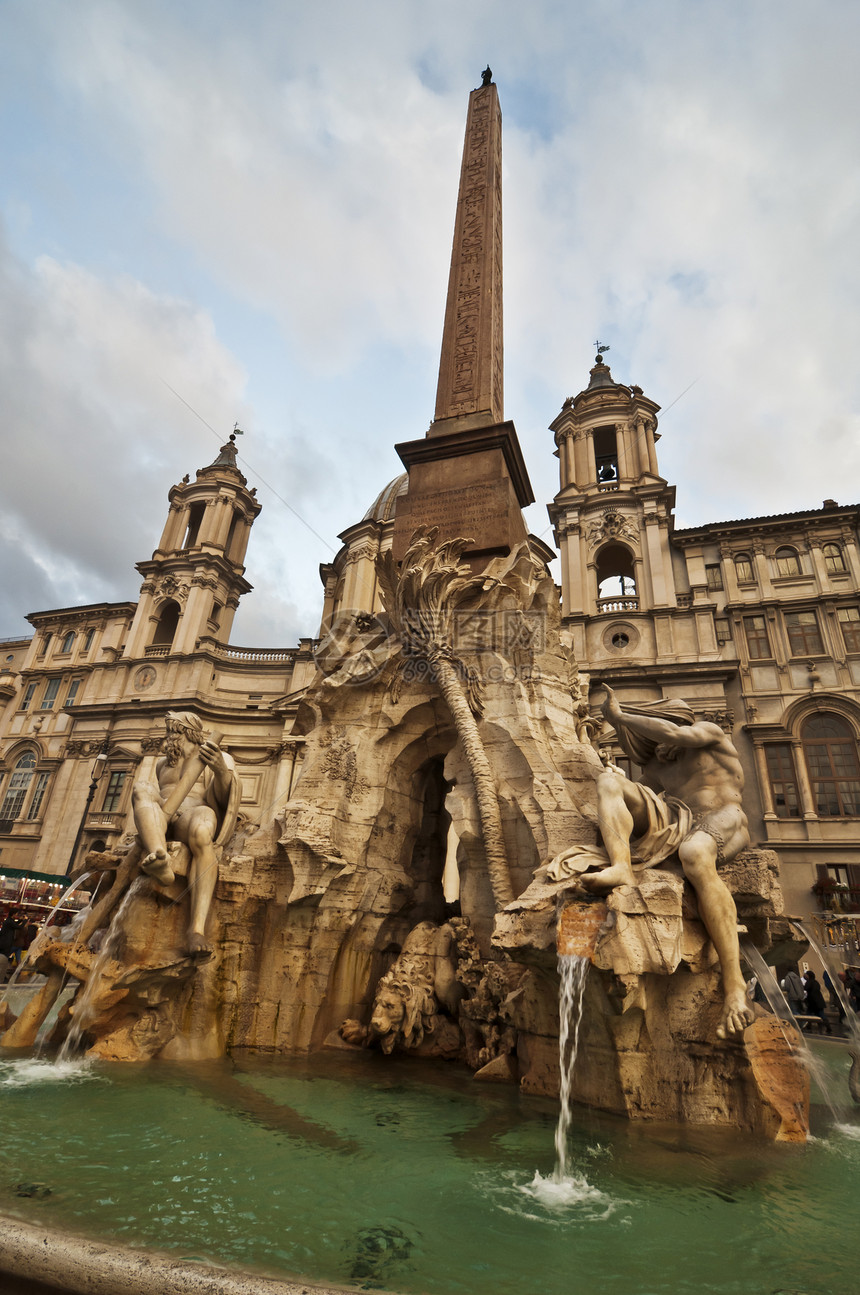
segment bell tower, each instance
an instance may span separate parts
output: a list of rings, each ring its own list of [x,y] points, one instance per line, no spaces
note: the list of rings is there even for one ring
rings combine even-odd
[[[193,483],[187,476],[170,490],[168,517],[158,546],[150,560],[136,564],[144,579],[138,606],[127,641],[124,658],[194,653],[201,637],[227,642],[240,597],[253,587],[244,579],[244,560],[252,524],[262,508],[237,465],[236,430],[211,464],[197,471]]]
[[[587,618],[608,615],[634,616],[677,606],[670,543],[675,492],[659,474],[656,449],[658,405],[643,395],[642,388],[615,383],[602,355],[609,347],[599,347],[587,388],[567,400],[552,425],[560,471],[560,489],[549,509],[562,562],[563,615],[567,618]]]

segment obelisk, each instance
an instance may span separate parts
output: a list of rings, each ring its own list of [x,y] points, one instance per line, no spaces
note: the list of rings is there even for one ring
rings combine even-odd
[[[437,390],[435,417],[430,436],[456,429],[447,420],[458,419],[458,426],[499,423],[504,419],[503,397],[501,113],[496,85],[490,82],[470,93],[460,179]]]
[[[487,68],[481,86],[470,93],[444,322],[435,416],[425,437],[395,447],[409,474],[408,492],[397,500],[393,552],[399,561],[418,526],[437,526],[440,540],[462,537],[473,540],[468,555],[475,565],[508,552],[528,536],[521,509],[534,499],[513,422],[504,421],[503,398],[501,144],[501,116],[497,89]]]

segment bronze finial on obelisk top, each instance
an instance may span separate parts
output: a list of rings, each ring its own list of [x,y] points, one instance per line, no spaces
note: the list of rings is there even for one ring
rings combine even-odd
[[[501,126],[501,113],[497,91],[489,65],[482,75],[482,85],[470,93],[447,296],[434,422],[428,434],[434,436],[467,427],[501,423],[504,419],[503,402]]]

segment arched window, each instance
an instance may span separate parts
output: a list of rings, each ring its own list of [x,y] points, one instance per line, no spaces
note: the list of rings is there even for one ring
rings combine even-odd
[[[29,821],[37,819],[41,816],[41,809],[50,780],[50,773],[45,771],[37,772],[37,757],[31,750],[22,754],[15,764],[7,782],[0,807],[0,830],[8,830],[7,824],[23,818]]]
[[[9,780],[0,810],[0,820],[15,820],[21,816],[21,811],[34,775],[36,764],[35,755],[31,752],[26,752],[16,763]]]
[[[168,600],[161,609],[152,640],[152,646],[171,646],[175,636],[181,609],[178,603],[172,600]]]
[[[799,555],[796,549],[790,546],[782,546],[776,550],[775,555],[777,574],[782,577],[793,576],[803,574]]]
[[[738,553],[734,557],[736,576],[739,583],[751,583],[755,581],[754,569],[751,555],[747,553]]]
[[[860,761],[853,731],[845,719],[831,713],[821,713],[809,717],[802,726],[801,737],[818,815],[823,817],[860,815]]]
[[[598,610],[613,610],[605,603],[616,603],[621,599],[627,600],[636,599],[636,587],[632,556],[626,548],[618,544],[610,544],[598,554],[596,572],[598,584]],[[626,601],[625,606],[631,607],[631,603]]]
[[[822,553],[824,558],[825,568],[828,574],[837,574],[846,572],[846,566],[843,552],[840,546],[836,543],[826,543],[822,545]]]
[[[64,637],[61,643],[60,652],[65,654],[71,652],[76,636],[74,632],[70,631]]]

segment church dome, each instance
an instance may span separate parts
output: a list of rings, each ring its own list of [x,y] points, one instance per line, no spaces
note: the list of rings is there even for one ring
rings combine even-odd
[[[405,471],[387,484],[377,497],[362,519],[364,521],[372,520],[378,522],[387,522],[393,518],[397,499],[407,494],[408,485],[408,475]]]

